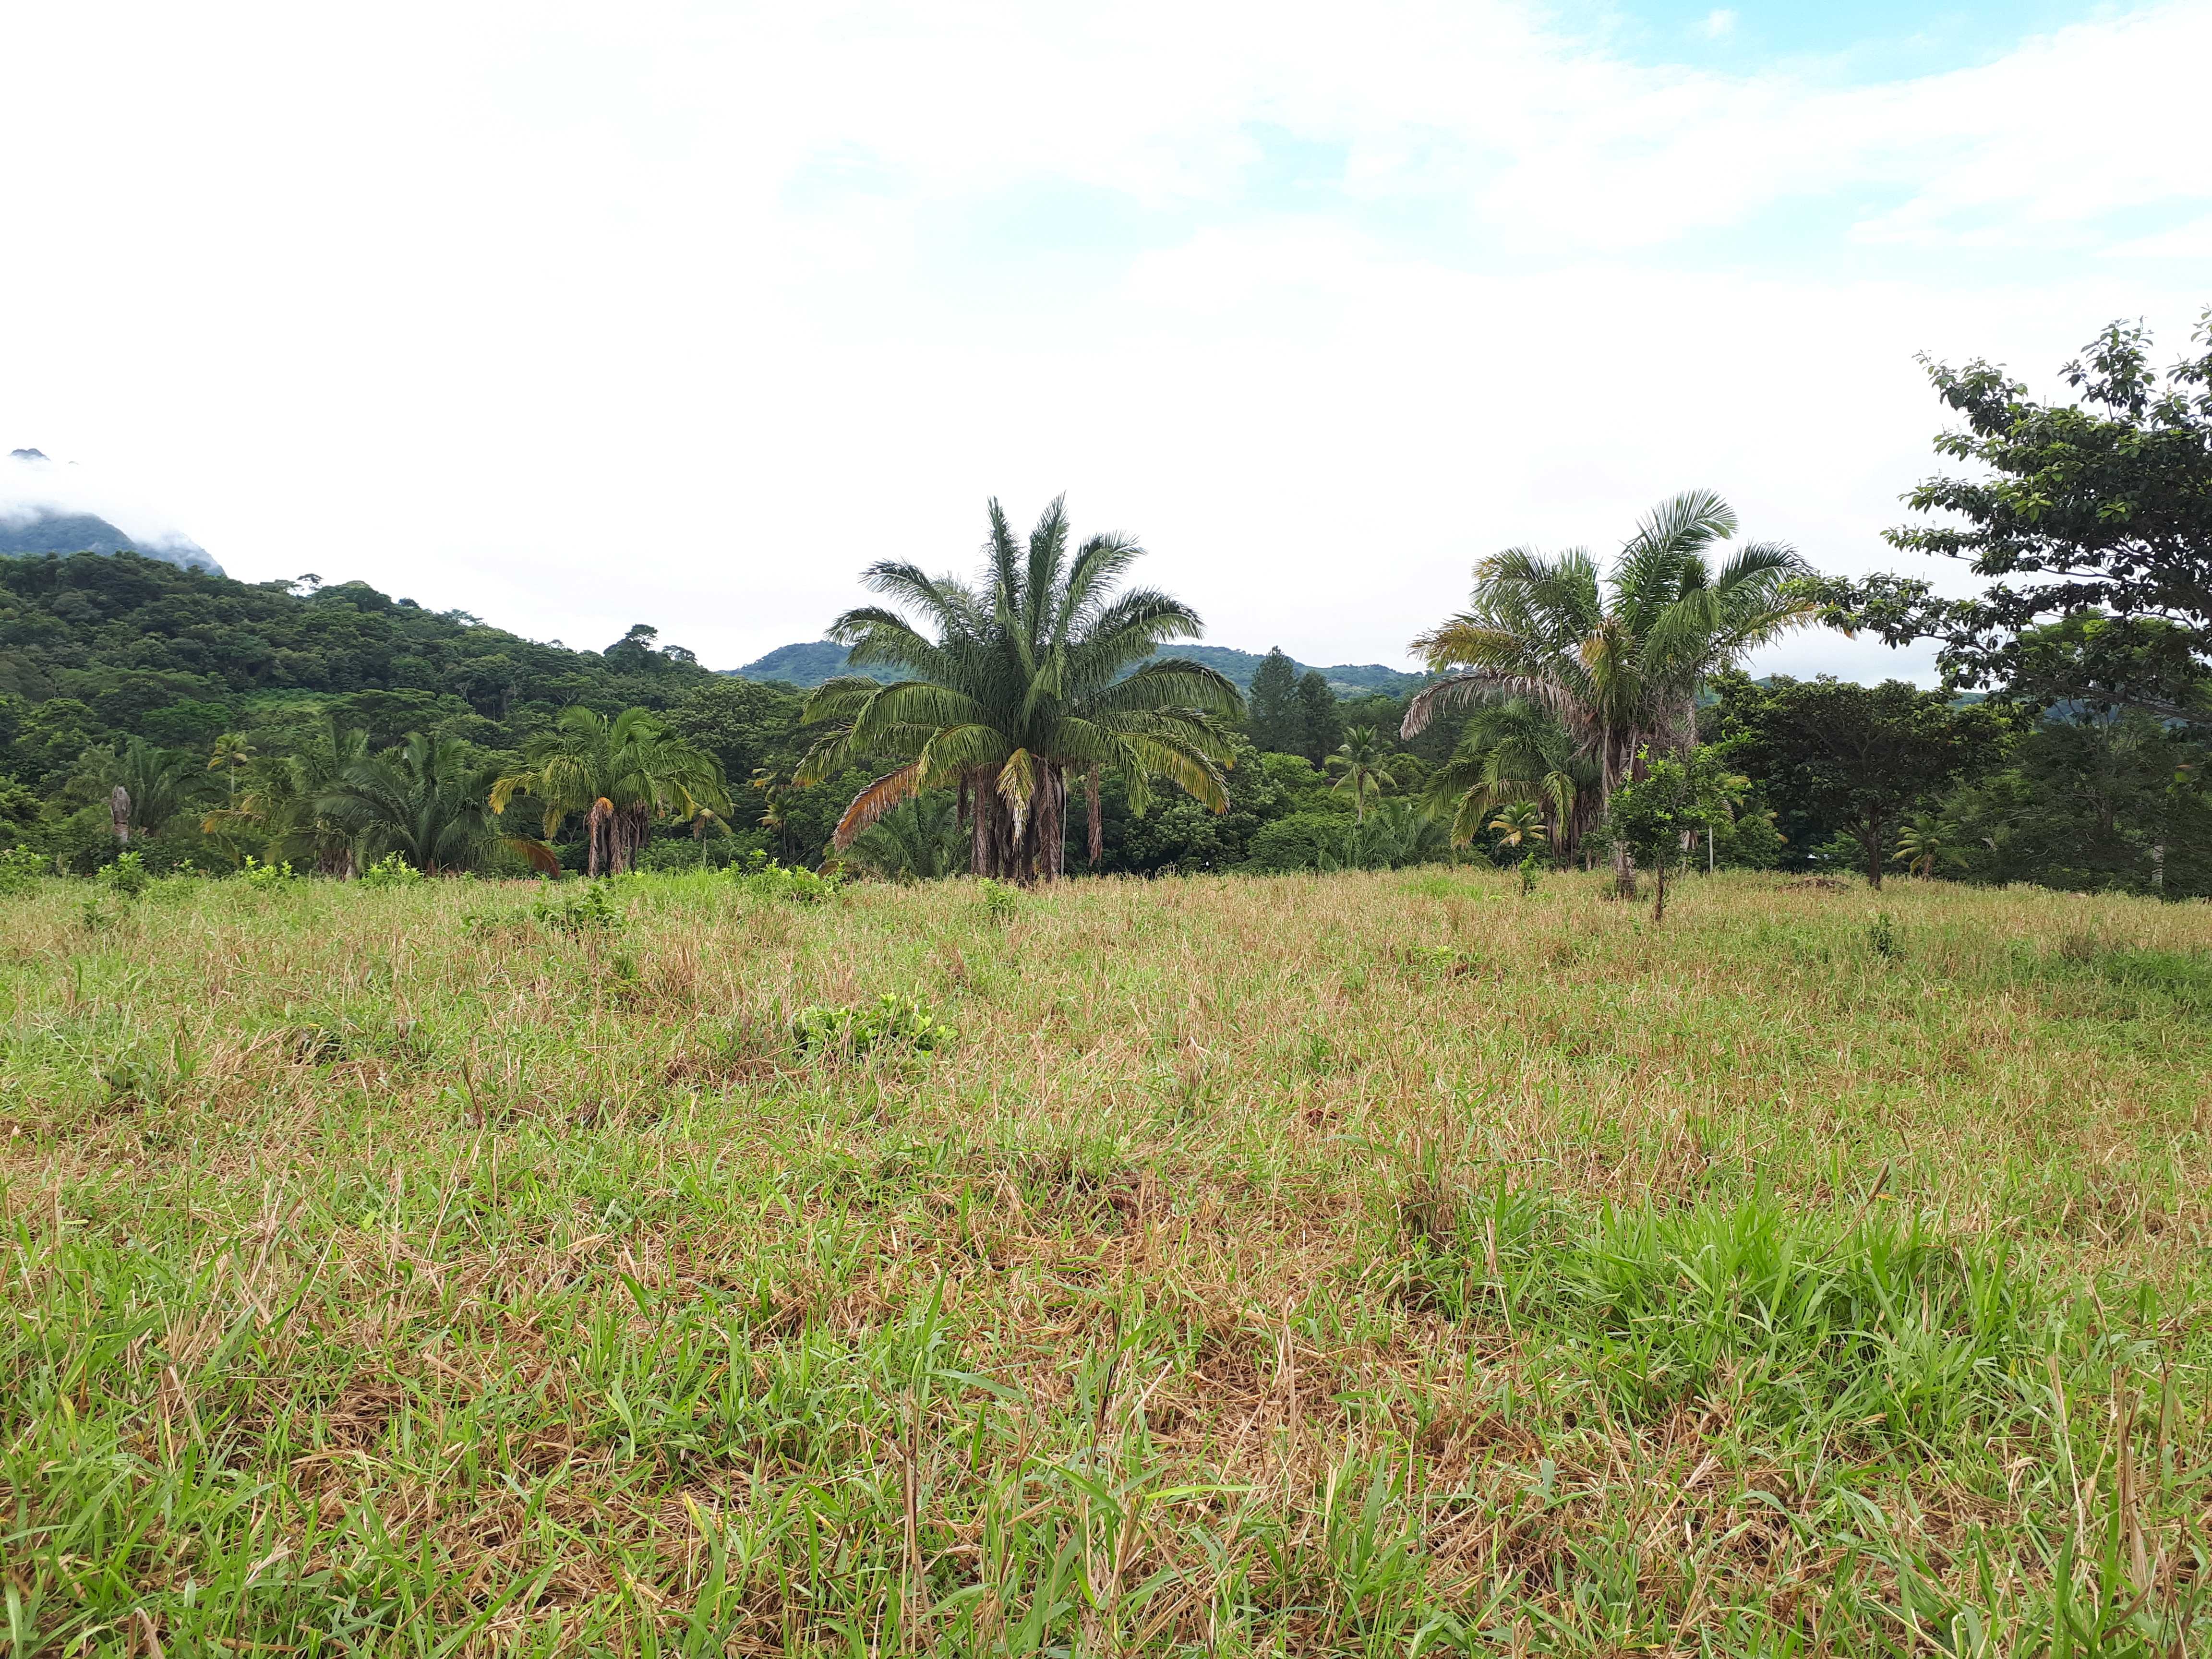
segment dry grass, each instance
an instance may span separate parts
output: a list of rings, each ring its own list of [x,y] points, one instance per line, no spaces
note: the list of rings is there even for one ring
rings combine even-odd
[[[571,938],[531,920],[533,889],[163,884],[96,932],[67,886],[3,901],[9,1019],[0,1102],[6,1260],[5,1573],[19,1650],[395,1652],[1747,1650],[2027,1650],[2076,1636],[2166,1646],[2200,1620],[2207,1077],[2212,910],[1923,883],[1838,891],[1743,876],[1686,884],[1663,928],[1572,876],[1516,900],[1509,877],[1437,871],[1370,876],[1073,884],[995,919],[972,884],[855,890],[824,907],[783,905],[706,877],[623,883],[624,928]],[[788,1031],[803,1007],[915,998],[961,1030],[951,1048],[799,1058]]]

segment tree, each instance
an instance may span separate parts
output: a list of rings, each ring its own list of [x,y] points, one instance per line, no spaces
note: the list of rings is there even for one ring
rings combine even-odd
[[[500,836],[485,802],[490,778],[470,767],[465,745],[410,732],[399,747],[380,755],[351,760],[343,767],[333,786],[315,801],[316,810],[341,826],[354,838],[356,868],[364,868],[393,852],[428,877],[477,867],[495,846],[507,846],[550,874],[559,868],[550,851],[535,842]]]
[[[1546,817],[1547,839],[1563,854],[1581,842],[1597,804],[1593,769],[1587,758],[1578,756],[1571,736],[1559,720],[1530,698],[1516,696],[1480,702],[1468,717],[1455,753],[1428,780],[1427,794],[1432,807],[1450,813],[1452,842],[1458,847],[1472,844],[1492,810],[1508,802],[1533,799],[1540,803]]]
[[[219,734],[215,740],[208,769],[222,771],[225,776],[227,800],[234,806],[239,772],[254,758],[258,752],[246,733],[233,731]]]
[[[1303,753],[1306,738],[1306,723],[1297,703],[1297,674],[1294,663],[1278,647],[1272,647],[1254,674],[1250,686],[1247,732],[1255,748],[1261,752]]]
[[[1954,707],[1948,696],[1893,679],[1872,688],[1825,678],[1802,683],[1778,676],[1762,686],[1739,673],[1718,678],[1719,726],[1731,762],[1759,781],[1799,824],[1838,830],[1856,843],[1869,884],[1878,890],[1899,827],[1916,808],[1995,764],[2003,752],[2007,731],[1996,713],[1986,706]]]
[[[1680,751],[1695,742],[1695,696],[1703,682],[1815,614],[1818,605],[1797,586],[1810,572],[1793,550],[1779,543],[1746,543],[1715,568],[1706,555],[1737,533],[1737,517],[1717,495],[1699,489],[1675,495],[1645,515],[1603,579],[1589,553],[1578,548],[1553,558],[1528,548],[1510,548],[1479,565],[1471,607],[1413,641],[1433,672],[1458,671],[1419,694],[1409,706],[1402,733],[1412,738],[1444,706],[1502,693],[1526,697],[1554,714],[1567,729],[1577,751],[1595,761],[1599,806],[1636,771],[1640,754]],[[1625,861],[1620,872],[1625,889],[1633,883]]]
[[[933,792],[914,798],[882,816],[851,842],[848,858],[884,878],[896,881],[930,880],[951,876],[965,866],[969,850],[952,796]]]
[[[111,786],[118,841],[157,834],[173,819],[192,805],[204,779],[193,757],[158,748],[135,736],[105,770],[102,781]]]
[[[1937,821],[1925,816],[1900,828],[1894,860],[1905,864],[1909,874],[1922,879],[1932,879],[1939,866],[1963,862],[1963,855]]]
[[[1668,869],[1682,860],[1686,848],[1696,836],[1728,821],[1750,781],[1729,771],[1717,750],[1708,744],[1683,754],[1640,755],[1635,777],[1614,791],[1605,824],[1613,839],[1632,849],[1638,866],[1654,870],[1656,890],[1653,921],[1663,921]]]
[[[1945,599],[1925,580],[1888,574],[1823,586],[1832,625],[1875,629],[1889,644],[1934,639],[1948,685],[1997,687],[2034,706],[2070,700],[2114,700],[2167,719],[2204,719],[2203,660],[2212,648],[2212,309],[2208,309],[2191,342],[2204,349],[2160,375],[2148,367],[2149,337],[2142,328],[2114,322],[2061,372],[2081,401],[2064,405],[2041,404],[1998,368],[1978,359],[1961,371],[1922,359],[1938,395],[1966,424],[1936,439],[1938,453],[1987,468],[1981,477],[1929,478],[1907,498],[1914,510],[1948,517],[1887,532],[1893,546],[1962,562],[1990,585],[1973,599]],[[2078,632],[2069,652],[2053,653],[2038,623],[2052,617],[2073,624],[2100,618],[2106,625]]]
[[[1294,751],[1319,764],[1339,743],[1342,731],[1342,718],[1338,698],[1319,671],[1309,670],[1297,683],[1294,700],[1301,736]]]
[[[834,729],[811,750],[799,777],[811,782],[869,755],[901,760],[854,797],[831,840],[840,852],[891,808],[929,788],[952,788],[970,834],[970,872],[1027,884],[1062,874],[1069,778],[1084,779],[1092,862],[1102,852],[1099,787],[1105,769],[1120,770],[1131,811],[1145,810],[1153,775],[1164,775],[1218,813],[1225,811],[1229,733],[1218,717],[1241,714],[1243,701],[1224,676],[1188,659],[1154,657],[1164,641],[1198,637],[1202,625],[1190,608],[1152,589],[1112,590],[1144,550],[1124,535],[1096,535],[1074,550],[1063,497],[1046,508],[1024,547],[994,500],[983,580],[974,586],[895,561],[871,566],[866,583],[919,611],[935,637],[895,609],[864,606],[840,616],[830,631],[855,667],[888,664],[909,676],[885,684],[849,677],[826,683],[808,702],[806,718],[830,722]]]
[[[1541,810],[1534,801],[1520,801],[1505,805],[1486,827],[1499,836],[1502,845],[1518,849],[1524,842],[1542,842],[1547,838]]]
[[[703,807],[724,817],[731,811],[720,765],[709,755],[675,734],[659,716],[641,706],[626,708],[612,720],[586,707],[564,709],[552,728],[532,738],[525,747],[523,767],[491,782],[489,799],[491,811],[501,814],[516,797],[528,797],[540,808],[544,841],[551,842],[570,816],[584,817],[587,875],[628,872],[655,821],[675,817],[689,824]]]
[[[1395,779],[1387,769],[1392,757],[1381,741],[1376,727],[1355,726],[1347,731],[1346,741],[1327,757],[1326,766],[1344,772],[1332,789],[1351,788],[1357,821],[1364,822],[1367,797],[1378,794],[1383,787],[1395,787]]]

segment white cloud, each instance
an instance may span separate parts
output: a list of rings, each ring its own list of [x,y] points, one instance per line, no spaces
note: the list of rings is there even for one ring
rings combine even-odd
[[[1733,33],[1738,21],[1738,15],[1731,9],[1717,9],[1707,15],[1700,26],[1701,33],[1709,40],[1723,39]]]
[[[2063,30],[1984,66],[1888,86],[1826,86],[1798,68],[1728,76],[1629,63],[1504,0],[1051,8],[989,0],[947,6],[580,5],[9,11],[0,52],[39,67],[0,108],[9,227],[39,257],[0,264],[0,306],[16,325],[0,389],[0,441],[93,458],[165,501],[240,574],[349,576],[572,643],[609,641],[641,619],[725,665],[814,631],[854,596],[854,572],[886,550],[963,563],[991,492],[1023,514],[1065,487],[1082,522],[1139,529],[1158,552],[1150,575],[1199,601],[1222,641],[1330,660],[1384,659],[1462,591],[1474,557],[1508,541],[1605,543],[1656,495],[1700,481],[1735,496],[1748,524],[1844,568],[1892,562],[1880,541],[1942,421],[1911,354],[1990,355],[2039,374],[2112,316],[2148,314],[2176,334],[2195,311],[2187,266],[2068,264],[2116,240],[2141,252],[2205,210],[2191,75],[2212,53],[2212,0],[2181,0]],[[2075,118],[2081,87],[2128,85],[2127,121]],[[1983,242],[2014,249],[2003,268],[1971,262]]]

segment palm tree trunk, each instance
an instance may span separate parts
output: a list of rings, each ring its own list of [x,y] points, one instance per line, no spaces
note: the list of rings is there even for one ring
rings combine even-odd
[[[1095,763],[1089,770],[1086,781],[1086,803],[1089,863],[1095,867],[1103,854],[1103,825],[1100,799],[1100,769]]]
[[[594,879],[599,876],[611,851],[611,833],[613,811],[611,803],[603,797],[593,802],[586,819],[586,875]]]

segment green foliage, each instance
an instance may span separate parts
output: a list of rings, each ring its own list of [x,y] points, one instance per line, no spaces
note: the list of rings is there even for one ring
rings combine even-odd
[[[266,865],[249,854],[244,860],[241,872],[247,887],[258,891],[266,891],[297,879],[293,866],[288,860]]]
[[[576,884],[563,883],[553,884],[534,900],[530,913],[532,921],[549,931],[574,938],[607,936],[619,933],[628,925],[628,911],[615,902],[612,881],[603,879]]]
[[[20,844],[15,847],[0,851],[0,896],[18,895],[33,891],[41,877],[52,873],[51,862],[46,857]]]
[[[1938,396],[1966,422],[1935,440],[1939,453],[1984,468],[1978,477],[1929,478],[1909,496],[1913,509],[1941,518],[1887,532],[1893,546],[1962,562],[1990,585],[1974,599],[1945,599],[1926,580],[1889,574],[1826,585],[1832,622],[1877,631],[1892,645],[1928,638],[1942,642],[1938,662],[1952,684],[1998,687],[2037,707],[2070,700],[2129,705],[2166,719],[2202,717],[2203,659],[2212,648],[2212,588],[2207,588],[2205,550],[2212,545],[2212,309],[2207,310],[2191,340],[2201,350],[2161,375],[2149,366],[2150,338],[2142,325],[2112,323],[2063,373],[2081,398],[2066,404],[2039,403],[1999,367],[1978,360],[1959,372],[1936,362],[1925,363]],[[2063,617],[2063,650],[2039,624],[2048,617]]]
[[[122,898],[135,898],[144,893],[151,884],[153,878],[146,869],[143,855],[134,851],[122,854],[101,869],[95,879],[102,890]]]
[[[1868,946],[1874,955],[1886,962],[1900,962],[1906,954],[1905,948],[1892,918],[1886,913],[1878,913],[1868,927],[1866,934]]]
[[[363,887],[373,889],[403,887],[419,884],[424,878],[421,872],[408,864],[400,854],[395,851],[387,854],[381,859],[361,870],[357,879]]]
[[[993,921],[1004,922],[1012,920],[1018,912],[1019,903],[1017,890],[1006,884],[990,878],[986,878],[978,884],[978,892],[984,915]]]
[[[1729,770],[1718,751],[1708,744],[1692,750],[1686,757],[1641,751],[1642,775],[1614,790],[1602,830],[1607,839],[1629,849],[1639,867],[1651,869],[1658,879],[1654,919],[1663,918],[1667,872],[1690,855],[1685,839],[1694,846],[1706,830],[1729,822],[1749,781]]]
[[[813,1006],[804,1010],[792,1023],[793,1044],[802,1058],[852,1060],[883,1048],[931,1053],[956,1042],[959,1033],[919,1000],[885,994],[872,1007]]]
[[[939,879],[964,872],[969,866],[969,834],[958,822],[955,800],[947,794],[932,791],[893,808],[851,841],[846,860],[886,880],[904,881]]]
[[[1879,888],[1900,826],[1912,812],[1957,784],[1990,769],[2002,756],[2008,736],[2004,722],[1988,706],[1956,707],[1948,696],[1893,679],[1873,688],[1824,678],[1804,683],[1778,676],[1762,684],[1735,672],[1716,678],[1717,727],[1728,756],[1780,810],[1793,845],[1809,849],[1831,833],[1849,836],[1857,847],[1857,867]]]
[[[751,896],[766,901],[803,905],[823,905],[842,891],[843,879],[833,872],[827,875],[801,867],[787,866],[757,851],[732,869],[732,877],[738,887]]]

